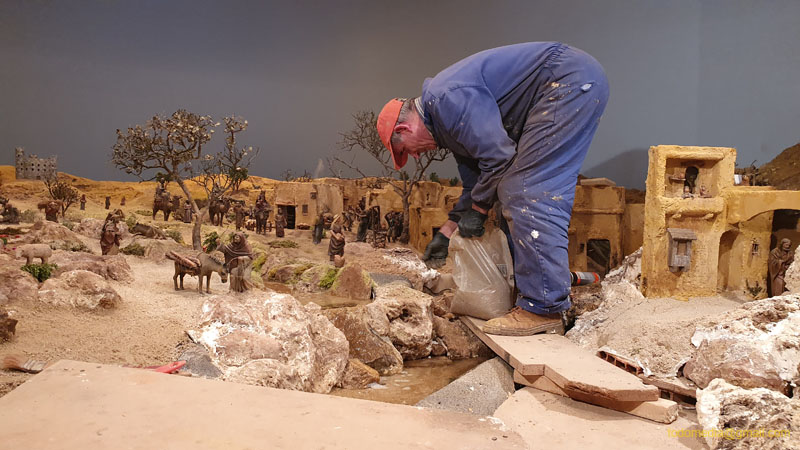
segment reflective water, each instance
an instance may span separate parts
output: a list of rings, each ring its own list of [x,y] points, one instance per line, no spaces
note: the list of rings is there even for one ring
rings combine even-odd
[[[406,361],[404,369],[401,373],[391,376],[381,377],[380,387],[356,390],[348,390],[335,388],[330,395],[409,405],[414,405],[424,398],[444,387],[481,363],[488,358],[476,358],[452,361],[445,357],[434,357],[413,361]]]

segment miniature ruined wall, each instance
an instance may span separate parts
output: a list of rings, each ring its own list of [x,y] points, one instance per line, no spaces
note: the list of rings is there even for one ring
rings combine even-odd
[[[48,158],[40,158],[36,155],[26,156],[23,148],[15,148],[15,174],[17,180],[28,179],[39,180],[53,178],[57,177],[57,159],[55,156]]]
[[[568,231],[569,235],[568,251],[570,268],[577,271],[598,270],[598,268],[590,266],[587,254],[590,240],[608,240],[610,248],[607,269],[615,267],[619,264],[624,256],[622,244],[623,216],[625,209],[625,189],[620,187],[606,186],[580,186],[576,186],[572,217]]]
[[[645,224],[642,263],[642,292],[649,297],[669,297],[685,299],[694,296],[712,295],[717,292],[718,254],[721,234],[726,230],[725,201],[720,195],[724,189],[732,186],[735,161],[735,150],[731,148],[706,147],[656,146],[650,148],[645,209]],[[669,228],[690,230],[697,236],[691,245],[691,263],[687,269],[672,271],[668,265],[670,244]],[[705,186],[711,198],[683,198],[683,182],[680,177],[690,165],[698,168],[697,186]]]

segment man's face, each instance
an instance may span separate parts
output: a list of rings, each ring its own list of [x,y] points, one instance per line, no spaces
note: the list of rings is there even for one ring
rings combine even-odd
[[[791,246],[791,243],[789,242],[783,242],[782,245],[782,249],[785,251],[789,251]]]

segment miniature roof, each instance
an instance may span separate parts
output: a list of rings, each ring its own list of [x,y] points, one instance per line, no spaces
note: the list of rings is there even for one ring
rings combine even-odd
[[[696,240],[697,238],[695,233],[693,230],[680,228],[667,228],[667,232],[669,233],[671,238],[677,240]]]

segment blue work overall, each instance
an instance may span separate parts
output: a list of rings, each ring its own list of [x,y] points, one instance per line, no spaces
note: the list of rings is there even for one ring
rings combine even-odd
[[[492,49],[471,56],[449,67],[424,83],[420,104],[424,121],[439,146],[451,150],[457,162],[464,189],[461,197],[449,216],[454,221],[474,203],[487,209],[499,201],[514,259],[515,279],[518,290],[517,306],[537,314],[557,313],[569,309],[570,278],[568,260],[568,231],[578,173],[595,132],[608,99],[609,87],[603,68],[595,59],[581,50],[556,42],[535,42]]]

